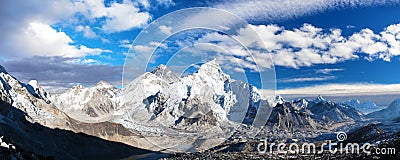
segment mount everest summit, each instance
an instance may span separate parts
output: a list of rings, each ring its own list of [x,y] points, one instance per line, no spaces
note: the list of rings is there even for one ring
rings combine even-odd
[[[332,131],[338,129],[338,124],[361,121],[365,119],[365,115],[355,108],[360,108],[356,102],[335,103],[327,100],[320,96],[314,100],[298,99],[287,101],[278,95],[274,100],[265,100],[257,88],[245,82],[234,80],[224,73],[216,60],[201,65],[197,72],[183,77],[177,76],[164,65],[159,66],[151,72],[147,72],[137,78],[121,89],[115,87],[106,82],[101,81],[93,87],[75,86],[61,94],[52,95],[44,90],[37,81],[33,80],[26,84],[20,82],[9,74],[4,68],[0,66],[0,84],[1,105],[6,107],[1,108],[1,119],[2,125],[13,126],[24,129],[26,124],[18,121],[26,121],[42,125],[51,129],[57,128],[78,133],[82,133],[110,141],[119,142],[132,146],[155,151],[165,150],[183,152],[204,150],[222,143],[234,133],[243,133],[252,130],[245,126],[256,127],[264,127],[263,131],[257,130],[254,134],[261,134],[274,131],[292,132],[296,130],[302,130],[312,132]],[[27,147],[27,142],[19,144],[29,150],[34,151],[33,147]],[[20,110],[20,114],[13,114]],[[13,129],[14,133],[20,129]],[[17,122],[19,125],[10,125]],[[23,135],[28,133],[19,132]]]

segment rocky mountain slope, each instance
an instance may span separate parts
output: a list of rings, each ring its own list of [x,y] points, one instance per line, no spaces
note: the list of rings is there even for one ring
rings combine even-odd
[[[120,106],[121,96],[117,96],[121,91],[107,82],[101,81],[93,87],[87,88],[81,85],[77,85],[73,87],[64,93],[59,95],[55,95],[51,97],[53,104],[57,106],[61,110],[66,113],[73,118],[81,121],[88,122],[97,122],[106,121],[102,119],[107,119],[107,117],[113,115],[118,106]]]
[[[215,61],[211,61],[202,65],[196,73],[185,77],[179,78],[167,68],[164,66],[160,66],[150,73],[146,73],[141,77],[138,78],[126,87],[125,94],[125,107],[132,112],[128,116],[134,117],[141,121],[150,122],[162,117],[162,121],[171,125],[177,125],[181,122],[191,119],[198,118],[208,113],[219,121],[229,120],[237,122],[252,123],[254,117],[246,117],[247,110],[257,110],[261,102],[260,94],[256,88],[246,83],[231,79],[229,75],[225,74]],[[139,118],[140,115],[144,118]]]
[[[49,98],[49,93],[44,90],[36,81],[31,81],[27,84],[22,83],[8,73],[4,68],[0,66],[0,135],[9,140],[12,144],[16,146],[15,150],[1,149],[0,156],[4,153],[12,153],[18,155],[16,152],[20,152],[21,159],[25,158],[29,159],[33,157],[56,159],[117,159],[124,158],[140,154],[149,154],[153,152],[132,147],[135,143],[134,138],[140,135],[133,132],[128,131],[119,125],[108,122],[90,124],[74,120],[56,107]],[[129,142],[131,146],[124,144],[111,141],[125,141]],[[25,153],[33,153],[33,155],[26,157]]]
[[[145,133],[155,139],[150,141],[162,142],[157,140],[161,134],[169,139],[168,144],[162,144],[162,146],[173,144],[183,144],[173,149],[182,150],[190,150],[194,147],[184,148],[180,148],[188,144],[207,147],[207,143],[214,143],[216,138],[210,140],[214,142],[207,142],[211,136],[219,137],[219,139],[224,139],[229,137],[235,126],[243,124],[252,124],[257,121],[256,115],[258,110],[261,106],[266,108],[264,114],[269,114],[267,109],[270,108],[267,101],[260,99],[261,96],[257,89],[247,83],[231,79],[230,76],[224,73],[219,65],[215,60],[204,64],[194,73],[181,78],[177,76],[165,66],[161,65],[151,72],[147,72],[133,81],[123,90],[125,103],[122,108],[124,114],[114,117],[111,121],[116,123],[120,123],[127,128]],[[180,134],[184,136],[176,137],[176,134]]]
[[[2,68],[1,81],[2,79],[1,94],[2,102],[13,107],[2,108],[3,114],[9,117],[17,117],[13,114],[14,108],[26,112],[26,116],[19,114],[21,121],[27,119],[33,123],[37,123],[52,128],[60,128],[83,133],[110,140],[122,142],[135,146],[156,150],[157,145],[152,144],[140,134],[150,135],[149,134],[167,133],[171,136],[176,136],[176,130],[185,133],[187,137],[196,137],[184,143],[196,143],[209,145],[201,142],[216,134],[222,134],[225,138],[233,131],[232,123],[252,123],[255,118],[255,113],[261,102],[260,96],[255,88],[246,83],[233,80],[227,75],[223,73],[220,67],[213,61],[202,66],[197,73],[183,78],[178,78],[164,66],[159,67],[151,73],[147,73],[132,82],[128,88],[122,91],[104,82],[100,82],[92,88],[86,88],[79,85],[60,95],[50,96],[36,81],[32,81],[27,84],[23,84],[10,75]],[[202,131],[197,137],[191,133]],[[126,102],[125,104],[120,103],[123,97]],[[124,96],[120,96],[119,92],[125,92]],[[165,142],[178,141],[182,138]],[[133,98],[125,98],[129,95]],[[158,134],[155,138],[161,138]]]
[[[13,107],[1,107],[1,113],[5,116],[11,118],[21,116],[27,120],[32,123],[40,123],[53,128],[63,126],[66,120],[67,116],[53,105],[52,105],[50,100],[48,99],[49,95],[36,81],[31,81],[27,84],[22,83],[12,76],[2,67],[0,74],[0,97],[3,104],[2,106],[6,106],[8,104]],[[21,115],[15,114],[15,110],[22,110],[25,114]]]
[[[351,100],[349,100],[342,103],[342,105],[345,105],[350,106],[356,109],[364,114],[368,114],[379,110],[382,109],[373,102],[365,102],[361,103],[359,100],[353,99]]]
[[[296,131],[310,131],[331,130],[336,128],[332,125],[347,122],[352,122],[359,121],[363,119],[364,115],[353,108],[339,103],[334,103],[330,101],[326,100],[321,96],[319,96],[314,100],[300,99],[296,99],[292,101],[287,101],[278,95],[275,99],[275,105],[270,116],[268,120],[267,126],[272,130]]]
[[[120,90],[102,82],[91,88],[86,88],[81,86],[75,87],[63,94],[54,96],[54,101],[60,104],[68,101],[61,108],[68,113],[68,107],[87,115],[76,116],[78,120],[83,121],[92,120],[102,116],[104,122],[110,122],[114,124],[119,124],[131,132],[137,132],[147,136],[143,138],[136,138],[139,147],[155,150],[159,150],[161,146],[177,151],[190,150],[195,146],[199,149],[214,145],[215,138],[211,142],[207,142],[210,136],[219,137],[219,139],[228,139],[234,130],[241,128],[240,126],[247,125],[260,127],[266,125],[269,130],[280,130],[284,132],[299,130],[314,132],[315,131],[335,129],[337,123],[361,121],[364,115],[351,106],[326,100],[320,96],[314,100],[300,99],[289,102],[278,96],[272,101],[263,100],[261,95],[257,88],[246,83],[232,79],[224,73],[216,61],[211,61],[200,66],[197,72],[183,77],[178,77],[164,65],[160,65],[152,71],[145,73],[128,84],[124,89]],[[86,108],[91,108],[89,113]],[[73,98],[79,96],[78,100]]]
[[[363,118],[363,114],[354,108],[350,106],[344,105],[339,104],[341,103],[333,103],[335,102],[325,100],[322,96],[318,96],[314,101],[308,101],[308,103],[307,107],[311,112],[313,114],[313,118],[321,120],[329,124],[330,123],[334,123],[350,121],[358,121],[362,119]]]
[[[386,108],[379,111],[373,112],[367,115],[368,117],[372,118],[383,119],[392,120],[398,118],[400,118],[400,99],[396,99]]]

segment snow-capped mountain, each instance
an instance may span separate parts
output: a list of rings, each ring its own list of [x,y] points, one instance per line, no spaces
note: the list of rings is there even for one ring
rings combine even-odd
[[[307,108],[308,104],[308,101],[306,99],[302,98],[303,99],[298,98],[298,99],[293,100],[293,102],[298,109]]]
[[[147,72],[133,81],[124,89],[125,101],[124,107],[126,112],[121,118],[132,123],[144,122],[147,125],[154,123],[154,125],[164,124],[167,127],[188,127],[187,123],[199,124],[195,127],[206,126],[229,120],[236,122],[251,123],[254,121],[255,115],[261,101],[260,95],[257,89],[247,83],[231,79],[229,75],[225,74],[217,62],[214,60],[202,65],[196,73],[180,78],[173,73],[165,66],[161,65],[151,72]],[[203,115],[209,119],[202,119]],[[120,117],[114,121],[120,121]],[[248,111],[253,113],[249,114]]]
[[[342,105],[338,103],[335,103],[331,101],[325,100],[322,96],[318,96],[315,100],[312,101],[308,101],[307,108],[312,113],[312,117],[326,122],[327,123],[333,123],[342,122],[355,121],[362,120],[364,116],[363,114],[354,108],[349,106]]]
[[[374,112],[371,113],[367,115],[368,117],[380,119],[385,119],[392,120],[400,117],[400,99],[397,99],[392,102],[391,103],[387,108]]]
[[[176,75],[164,65],[162,64],[157,67],[157,68],[150,72],[159,77],[160,77],[170,83],[172,83],[178,81],[179,81],[179,77]]]
[[[26,86],[25,84],[25,86],[31,94],[37,97],[38,98],[42,99],[47,102],[45,103],[49,103],[51,102],[50,97],[50,96],[49,92],[45,91],[40,85],[37,81],[38,80],[31,80],[31,82],[30,80]]]
[[[350,106],[356,109],[364,114],[368,114],[373,112],[376,111],[380,110],[380,107],[378,106],[373,102],[365,102],[361,103],[359,100],[351,99],[353,100],[349,100],[342,103],[344,105]]]
[[[161,65],[151,72],[147,72],[137,78],[127,85],[123,90],[123,99],[124,103],[118,113],[124,113],[121,115],[115,114],[111,122],[118,123],[129,129],[150,135],[154,135],[154,141],[160,142],[157,135],[162,134],[164,138],[173,143],[163,144],[162,146],[174,144],[178,147],[182,147],[202,141],[200,146],[204,145],[209,146],[203,141],[210,141],[204,136],[228,137],[232,132],[232,123],[245,124],[251,124],[257,121],[256,113],[262,104],[266,108],[270,108],[269,103],[261,99],[261,95],[257,89],[249,84],[231,79],[229,75],[225,74],[217,62],[214,60],[200,66],[197,72],[180,78],[172,72],[165,66]],[[191,150],[191,148],[173,148],[180,151]],[[177,132],[183,134],[181,137],[176,137]],[[155,146],[140,146],[145,148]],[[215,138],[211,143],[215,143]],[[185,134],[187,137],[183,138]]]
[[[103,81],[101,81],[91,88],[87,88],[81,85],[77,85],[68,90],[64,93],[59,95],[53,95],[52,99],[55,105],[70,116],[75,119],[82,121],[96,122],[101,121],[109,116],[113,115],[114,111],[120,106],[120,102],[121,96],[119,96],[120,90],[108,83]]]
[[[351,107],[338,104],[325,100],[322,96],[318,96],[315,100],[297,99],[291,102],[287,102],[280,96],[276,96],[272,101],[262,100],[260,93],[257,88],[247,83],[231,79],[229,75],[224,73],[215,59],[200,66],[197,72],[180,78],[162,64],[152,71],[145,73],[131,82],[121,91],[102,81],[94,87],[88,88],[81,86],[74,87],[65,93],[57,96],[54,100],[58,106],[68,113],[77,111],[86,114],[85,119],[80,115],[77,119],[86,121],[98,117],[103,117],[103,120],[121,124],[131,130],[143,132],[159,132],[165,129],[167,130],[171,128],[193,132],[216,126],[227,125],[231,122],[247,124],[261,123],[267,119],[269,125],[278,125],[285,130],[292,128],[308,128],[316,129],[323,124],[332,124],[338,122],[344,122],[360,120],[364,115]],[[266,112],[257,118],[257,112],[263,105]],[[68,112],[68,107],[72,111]],[[273,115],[269,117],[271,111]]]
[[[62,125],[65,115],[57,109],[54,105],[50,104],[49,95],[34,79],[27,84],[22,83],[12,76],[2,67],[0,67],[0,94],[1,98],[2,106],[6,106],[7,104],[26,113],[25,118],[29,121],[33,123],[35,122],[39,123],[46,124],[51,127],[56,127]],[[18,115],[12,109],[10,110],[3,110],[3,115],[8,115],[6,116],[12,118]]]
[[[73,119],[56,107],[51,99],[49,99],[50,94],[43,89],[37,81],[33,80],[26,84],[22,83],[12,76],[0,65],[0,135],[8,139],[12,139],[18,150],[22,150],[26,153],[32,152],[45,157],[47,156],[59,159],[96,159],[103,158],[104,155],[113,155],[111,159],[120,159],[138,153],[148,153],[150,152],[132,147],[137,143],[136,138],[140,135],[125,128],[122,125],[109,122],[93,123],[87,123]],[[96,87],[100,90],[104,90],[113,86],[105,83],[99,83]],[[110,141],[116,141],[125,143],[132,146],[115,143]],[[74,132],[81,132],[79,135]],[[27,158],[31,160],[37,158]],[[100,94],[106,95],[105,92]]]
[[[285,100],[284,100],[282,96],[278,95],[277,97],[276,95],[274,102],[274,106],[276,106],[278,104],[283,104]]]
[[[323,121],[332,123],[333,122],[343,122],[348,121],[361,120],[363,117],[363,113],[360,112],[351,106],[344,105],[340,103],[335,103],[327,100],[323,97],[320,94],[319,96],[315,98],[315,100],[300,99],[296,99],[292,101],[293,102],[296,108],[310,111],[312,114],[311,118],[314,118],[319,121]]]
[[[119,124],[133,133],[139,132],[146,135],[150,135],[163,133],[166,137],[170,136],[170,141],[179,142],[182,138],[174,139],[177,130],[184,133],[195,132],[202,132],[199,136],[187,135],[192,141],[182,142],[186,144],[196,143],[197,139],[206,136],[219,135],[227,138],[232,131],[232,123],[245,124],[259,123],[258,121],[264,121],[268,118],[270,105],[267,101],[261,99],[261,96],[257,88],[243,82],[231,79],[230,76],[224,73],[218,63],[214,60],[202,65],[197,72],[183,77],[179,77],[162,64],[151,72],[147,72],[134,80],[123,89],[118,89],[105,82],[99,82],[96,86],[88,88],[80,85],[75,86],[62,94],[54,95],[50,98],[51,102],[68,115],[78,121],[70,121],[72,130],[78,131],[94,135],[93,129],[85,130],[76,126],[86,126],[83,128],[94,128],[89,125],[80,125],[80,122],[89,122],[95,125],[102,125],[99,123],[111,123],[107,126]],[[143,148],[157,150],[153,144],[149,143],[147,139],[136,137],[134,144]],[[262,116],[255,117],[260,106],[264,106]],[[115,137],[101,136],[99,137],[115,140]],[[153,136],[157,138],[160,136]]]
[[[312,102],[317,103],[323,103],[328,102],[324,99],[326,98],[324,98],[320,95]]]
[[[363,114],[351,107],[341,105],[327,100],[321,96],[317,96],[315,100],[310,100],[297,98],[292,101],[288,101],[284,100],[281,96],[276,96],[274,105],[276,104],[272,111],[271,115],[268,120],[268,127],[272,129],[287,130],[309,130],[314,131],[322,129],[332,129],[331,125],[342,122],[352,122],[361,120],[363,118]]]

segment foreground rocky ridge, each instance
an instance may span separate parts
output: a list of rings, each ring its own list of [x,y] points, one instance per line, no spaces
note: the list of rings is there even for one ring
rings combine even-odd
[[[239,140],[227,141],[222,144],[207,151],[199,153],[177,153],[162,159],[167,160],[199,159],[303,159],[307,160],[320,159],[365,159],[369,160],[378,159],[400,159],[400,132],[386,132],[380,128],[388,124],[378,124],[370,123],[372,124],[363,125],[348,132],[348,139],[339,143],[336,147],[341,145],[345,146],[350,143],[357,143],[361,144],[368,143],[372,144],[368,150],[371,154],[366,153],[362,149],[356,150],[353,152],[346,153],[346,150],[342,153],[338,152],[332,152],[327,149],[323,152],[317,152],[320,150],[316,149],[317,153],[297,152],[292,153],[288,152],[284,153],[278,152],[276,147],[274,148],[267,147],[266,152],[259,152],[258,147],[260,143],[264,143],[264,141],[256,140]],[[304,143],[312,143],[316,144],[317,148],[321,148],[322,143],[329,143],[328,141],[337,142],[336,137],[331,137],[323,140],[307,140],[293,141],[290,139],[269,139],[268,144],[277,143],[275,144],[282,143],[286,144],[284,151],[289,151],[288,145],[294,143],[300,146]],[[377,150],[382,151],[382,149],[388,149],[386,154],[377,154]],[[392,150],[389,153],[388,150]]]

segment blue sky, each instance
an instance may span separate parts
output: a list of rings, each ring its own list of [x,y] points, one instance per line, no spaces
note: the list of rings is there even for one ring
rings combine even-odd
[[[51,90],[67,88],[79,83],[88,86],[94,85],[101,80],[106,80],[117,86],[121,86],[122,70],[126,55],[136,37],[146,26],[166,14],[181,9],[192,7],[209,7],[222,9],[237,15],[247,21],[265,44],[275,66],[277,89],[284,91],[289,89],[300,94],[308,87],[314,87],[315,91],[323,90],[324,86],[335,85],[348,88],[364,85],[367,93],[373,90],[385,91],[382,86],[398,87],[400,80],[400,1],[358,1],[346,0],[297,2],[293,1],[246,1],[242,0],[228,1],[202,1],[144,0],[132,1],[128,0],[106,1],[95,0],[81,1],[60,0],[56,1],[29,0],[16,2],[1,2],[1,16],[0,35],[2,35],[0,45],[0,64],[5,66],[13,75],[25,82],[31,79],[36,79],[44,86]],[[182,36],[193,43],[206,42],[231,47],[233,42],[226,40],[226,36],[218,32],[213,35],[205,33],[195,38],[195,34]],[[262,53],[254,53],[258,66],[267,70],[270,66]],[[235,36],[247,43],[247,30]],[[239,69],[234,65],[226,65],[228,70],[238,71],[230,74],[240,74]],[[251,72],[251,64],[244,60],[242,65],[244,70]],[[145,46],[137,46],[130,51],[140,55],[140,49],[146,49]],[[171,32],[171,28],[165,26],[159,30],[165,33]],[[170,45],[177,42],[171,40]],[[188,48],[186,52],[194,49]]]

